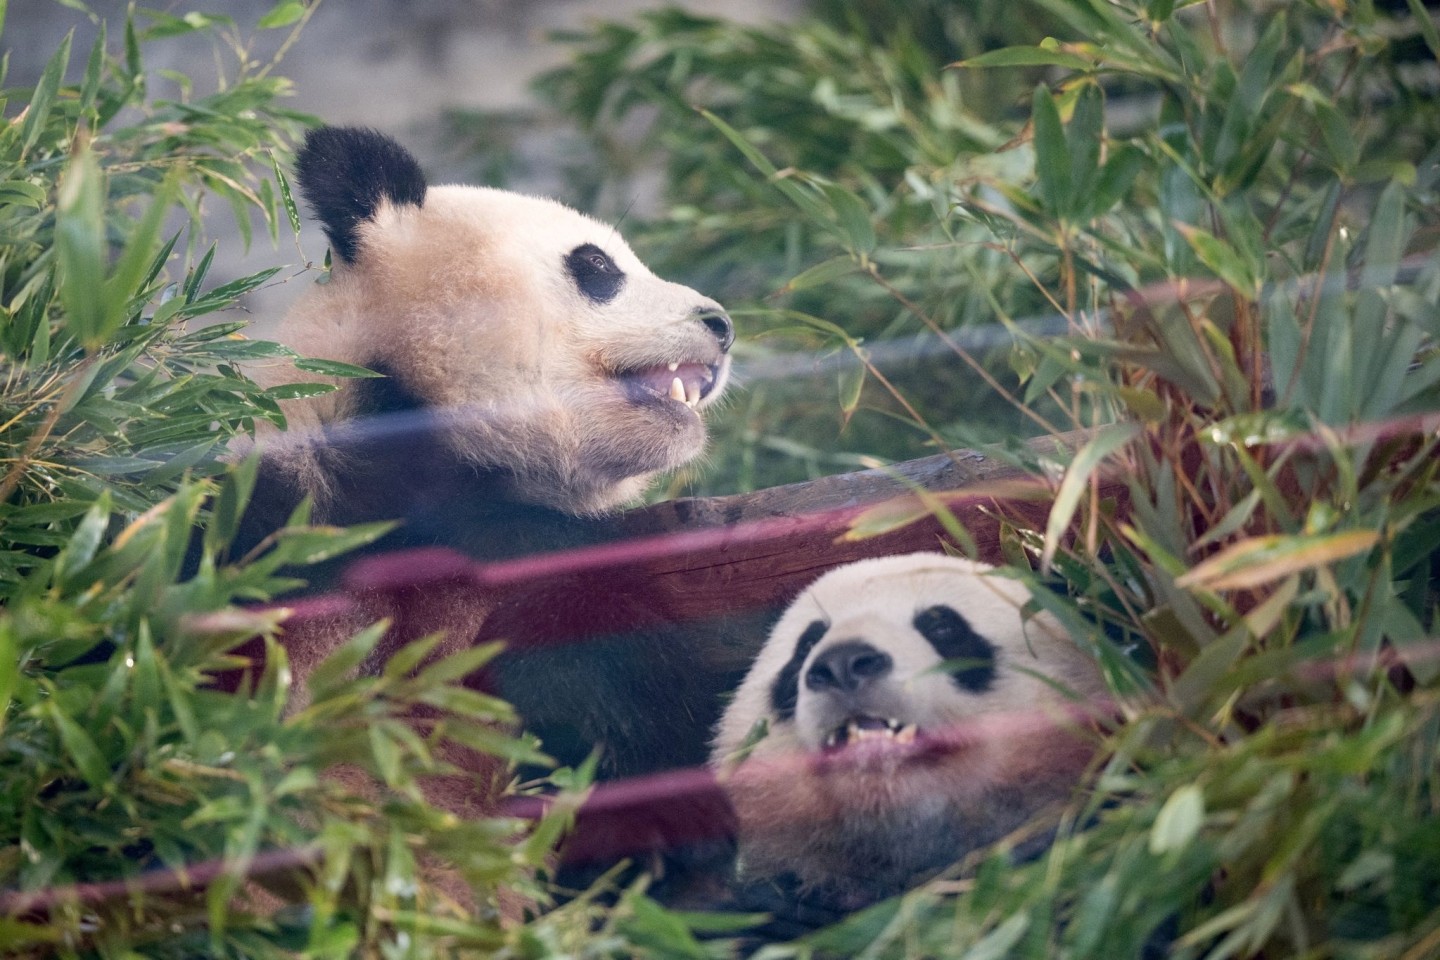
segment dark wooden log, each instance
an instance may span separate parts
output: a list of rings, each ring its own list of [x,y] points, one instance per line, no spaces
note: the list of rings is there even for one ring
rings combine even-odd
[[[405,551],[358,561],[348,572],[344,583],[355,596],[423,596],[424,584],[467,579],[478,592],[495,597],[564,580],[593,586],[594,596],[576,596],[577,609],[623,590],[629,597],[653,600],[629,605],[642,620],[647,610],[664,611],[665,618],[702,619],[782,605],[827,569],[867,557],[942,548],[950,538],[930,507],[938,501],[970,535],[982,560],[999,563],[1002,517],[1040,526],[1048,509],[1049,490],[1042,484],[1011,465],[972,451],[958,451],[875,470],[861,471],[734,496],[678,499],[627,512],[612,520],[612,542],[572,550],[480,564],[446,550]],[[580,639],[585,633],[584,619],[558,624],[552,642]],[[1120,484],[1107,482],[1104,495],[1123,495]],[[1053,449],[1057,441],[1044,437],[1035,446]],[[928,505],[915,490],[933,494]],[[867,526],[882,532],[865,536]]]

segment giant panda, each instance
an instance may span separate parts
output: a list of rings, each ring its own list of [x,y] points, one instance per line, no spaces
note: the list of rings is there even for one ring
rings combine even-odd
[[[744,891],[740,905],[826,918],[898,892],[1021,827],[1045,807],[1070,798],[1093,755],[1095,737],[1066,710],[1104,697],[1107,690],[1095,665],[1047,614],[1021,619],[1029,596],[1024,586],[983,564],[941,554],[921,553],[863,560],[831,570],[805,589],[779,619],[719,722],[710,759],[734,807],[739,826],[737,889]]]
[[[273,534],[305,497],[313,501],[313,522],[340,525],[399,519],[399,527],[372,550],[441,545],[490,561],[608,540],[614,510],[639,498],[655,476],[695,460],[706,444],[705,413],[726,390],[735,327],[719,303],[649,271],[613,227],[551,200],[473,185],[429,186],[416,158],[392,138],[367,128],[323,127],[309,132],[297,154],[294,181],[329,240],[332,268],[300,297],[276,329],[275,338],[299,354],[366,367],[382,378],[332,378],[336,391],[283,403],[288,429],[258,435],[260,462],[254,493],[231,553],[240,556]],[[513,646],[487,677],[561,763],[578,763],[598,747],[608,777],[703,761],[720,681],[696,670],[676,631],[620,635],[637,601],[619,583],[607,602],[576,609],[581,582],[553,582],[544,593],[491,598],[471,589],[433,589],[424,627],[446,630],[448,650],[494,638]],[[544,640],[581,617],[600,640],[538,652],[517,649]],[[344,631],[288,638],[293,663],[314,664]],[[278,363],[253,374],[265,386],[327,378]],[[645,610],[651,621],[665,622],[665,611]]]

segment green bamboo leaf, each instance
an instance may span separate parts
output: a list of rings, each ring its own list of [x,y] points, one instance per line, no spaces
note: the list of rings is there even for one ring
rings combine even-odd
[[[73,31],[66,34],[56,52],[47,63],[27,106],[20,129],[21,157],[26,157],[44,132],[53,104],[68,65],[73,37]]]
[[[220,447],[220,440],[209,438],[174,452],[162,465],[143,476],[143,482],[150,484],[160,484],[173,480],[203,461]]]
[[[1258,297],[1260,287],[1257,275],[1251,264],[1233,247],[1206,231],[1177,221],[1173,225],[1184,237],[1196,255],[1214,274],[1244,297],[1252,299]]]
[[[199,330],[176,339],[177,344],[195,344],[226,337],[243,330],[250,325],[250,321],[245,320],[211,324]]]
[[[46,189],[26,180],[15,179],[0,183],[0,206],[14,206],[19,205],[38,210],[44,203],[47,197]]]
[[[1072,182],[1068,148],[1056,103],[1048,88],[1043,84],[1036,86],[1032,103],[1035,163],[1042,199],[1046,210],[1058,219],[1066,219],[1072,204]]]
[[[462,717],[488,722],[505,723],[514,721],[515,711],[507,702],[496,697],[486,695],[463,686],[445,685],[424,691],[417,697],[420,702]]]
[[[143,289],[147,289],[155,283],[168,261],[180,236],[179,231],[170,237],[156,252],[139,286]],[[161,303],[167,297],[173,298],[177,286],[173,283],[169,283],[163,290]]]
[[[1015,955],[1014,949],[1030,927],[1030,918],[1028,912],[1022,910],[1007,917],[961,955],[961,960],[1004,960]]]
[[[80,92],[79,111],[82,116],[93,117],[96,99],[100,89],[107,37],[106,21],[101,20],[97,27],[96,38],[92,46]]]
[[[338,388],[337,384],[327,383],[298,382],[278,385],[267,389],[264,394],[271,399],[276,401],[309,398],[335,392]]]
[[[837,384],[839,395],[840,412],[844,422],[848,422],[850,418],[859,407],[867,377],[867,371],[864,366],[858,364],[837,373]]]
[[[1130,189],[1140,172],[1150,165],[1150,159],[1144,151],[1131,144],[1123,144],[1112,150],[1108,160],[1100,171],[1093,190],[1086,199],[1084,220],[1092,220],[1107,213],[1129,193]]]
[[[1082,496],[1091,478],[1104,460],[1130,443],[1143,430],[1137,423],[1119,423],[1101,428],[1077,453],[1067,469],[1056,494],[1047,522],[1042,553],[1042,570],[1049,569],[1064,534],[1069,528]]]
[[[448,739],[477,752],[519,763],[543,767],[554,767],[554,761],[524,740],[518,739],[499,730],[491,723],[469,723],[453,719],[445,724],[445,734]]]
[[[385,724],[374,724],[368,727],[369,742],[376,769],[386,784],[392,788],[401,786],[410,779],[403,774],[401,752],[395,740],[389,734]]]
[[[1422,0],[1406,0],[1421,34],[1432,55],[1436,60],[1440,60],[1440,33],[1436,27],[1431,14]]]
[[[325,699],[338,693],[349,684],[353,672],[370,654],[389,629],[389,621],[383,620],[364,628],[326,657],[311,673],[308,684],[315,705],[319,705]],[[303,712],[292,719],[298,722],[304,716]]]
[[[301,231],[301,219],[297,205],[294,199],[288,178],[284,172],[274,152],[268,153],[279,191],[281,200],[293,235],[298,237]]]
[[[1104,131],[1104,99],[1098,84],[1087,83],[1080,88],[1068,127],[1065,132],[1070,174],[1073,186],[1076,210],[1088,209],[1100,171],[1100,154]],[[1081,215],[1076,220],[1090,220],[1089,216]]]
[[[1083,57],[1059,50],[1035,46],[1012,46],[989,51],[970,58],[948,64],[953,68],[1029,67],[1044,66],[1053,66],[1079,71],[1088,71],[1094,68],[1094,62]]]
[[[90,350],[101,346],[110,330],[106,329],[106,303],[103,295],[106,263],[103,175],[92,151],[87,145],[80,147],[65,169],[57,195],[55,238],[57,257],[61,267],[61,298],[66,310],[69,329],[78,340]]]
[[[930,517],[932,512],[918,497],[906,496],[891,499],[865,509],[851,520],[842,539],[849,542],[864,540],[893,532]]]
[[[48,700],[43,707],[57,731],[64,749],[80,774],[93,789],[109,792],[113,786],[112,772],[99,747],[85,730],[65,713],[56,701]]]
[[[260,18],[257,25],[262,29],[274,29],[292,25],[301,19],[305,12],[305,5],[299,0],[280,0],[265,14]]]
[[[104,492],[77,526],[56,561],[55,578],[61,581],[90,564],[97,554],[110,520],[111,506],[108,492]]]
[[[259,287],[268,281],[283,268],[279,267],[272,267],[224,284],[215,288],[205,295],[204,302],[214,303],[218,306],[227,306],[240,297]]]
[[[205,550],[212,555],[218,554],[221,548],[231,542],[238,531],[239,523],[254,487],[258,473],[259,454],[252,454],[233,467],[228,473],[221,485],[204,538]]]
[[[754,166],[813,222],[827,225],[831,222],[827,208],[816,195],[782,173],[752,144],[741,134],[715,114],[702,108],[698,111],[721,132]]]
[[[497,656],[503,648],[503,643],[492,642],[460,650],[424,668],[418,675],[415,682],[421,688],[435,687],[439,685],[461,680],[483,667]]]
[[[1181,786],[1168,798],[1156,817],[1149,836],[1149,849],[1152,854],[1158,856],[1168,853],[1182,851],[1190,845],[1198,834],[1204,822],[1205,812],[1204,794],[1199,785],[1191,783]]]
[[[863,257],[874,250],[877,240],[869,208],[856,194],[840,186],[831,184],[823,187],[823,193],[834,211],[838,227],[850,250]]]
[[[785,294],[824,285],[838,278],[856,272],[859,266],[853,257],[847,254],[826,260],[809,268],[792,278],[781,287],[778,293]]]
[[[177,166],[172,168],[157,189],[146,211],[132,232],[112,273],[102,289],[102,297],[106,306],[103,328],[108,333],[125,321],[125,305],[140,293],[140,287],[153,262],[165,218],[172,212],[181,182],[182,169]]]
[[[20,683],[20,651],[12,622],[7,619],[0,619],[0,735],[4,735],[7,719],[10,715],[10,704]]]
[[[375,522],[344,527],[323,526],[305,527],[290,525],[277,532],[277,553],[290,563],[318,564],[377,540],[395,526],[395,522]]]
[[[188,275],[182,289],[183,299],[187,302],[192,302],[199,297],[200,286],[202,286],[215,257],[217,245],[212,243]]]
[[[775,179],[779,172],[764,154],[753,145],[742,135],[717,115],[701,107],[698,112],[722,133],[746,158],[751,164],[768,178]]]
[[[110,456],[77,461],[76,467],[101,476],[120,476],[154,470],[162,465],[158,460],[124,456]]]
[[[444,638],[444,633],[434,633],[408,643],[389,658],[384,668],[383,675],[387,678],[395,680],[404,679],[421,664]]]
[[[385,375],[363,367],[331,360],[308,358],[301,358],[294,361],[295,368],[301,371],[339,377],[356,378],[383,378]]]

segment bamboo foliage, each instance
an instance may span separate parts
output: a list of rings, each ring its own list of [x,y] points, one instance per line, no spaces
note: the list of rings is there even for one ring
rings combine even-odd
[[[989,370],[988,386],[1050,430],[1090,430],[1088,442],[1044,457],[1004,444],[1055,496],[1046,526],[1011,523],[1009,554],[1042,605],[1095,647],[1111,677],[1124,714],[1090,794],[1068,812],[1046,857],[1016,867],[1002,850],[958,866],[952,876],[766,956],[965,957],[1428,957],[1440,942],[1440,815],[1437,690],[1440,674],[1440,474],[1440,284],[1435,22],[1424,5],[1121,2],[1037,0],[1015,18],[1045,35],[984,49],[949,65],[941,93],[894,95],[907,119],[873,127],[866,149],[942,125],[913,106],[924,101],[949,120],[981,118],[971,92],[1003,85],[1022,118],[983,117],[990,146],[926,161],[918,134],[901,162],[805,167],[806,149],[745,95],[773,74],[801,87],[794,59],[772,64],[763,27],[728,33],[711,21],[648,22],[647,47],[631,47],[636,35],[596,33],[574,73],[618,98],[570,102],[579,113],[677,97],[641,91],[601,53],[642,70],[661,63],[711,82],[686,88],[771,198],[751,201],[803,224],[815,253],[774,280],[780,297],[803,298],[836,349],[878,353],[872,297],[932,334],[957,369]],[[911,380],[870,378],[857,408],[900,393],[918,436],[966,437],[978,381],[938,396]],[[983,287],[987,309],[1012,336],[1011,374],[964,348],[966,291],[916,284],[928,266]],[[897,26],[853,75],[816,80],[810,107],[795,110],[798,131],[840,122],[820,83],[845,84],[856,116],[871,63],[904,56],[914,34]],[[989,4],[887,8],[902,23],[988,24]],[[693,207],[726,209],[730,197],[702,178],[730,174],[696,163],[670,188]],[[1061,336],[1039,335],[1019,319],[1038,302],[1062,322]],[[1097,494],[1106,476],[1126,483],[1124,507]],[[990,284],[998,254],[1012,280]],[[790,304],[754,321],[788,322]],[[930,226],[915,211],[936,197]],[[884,19],[867,3],[853,17]]]

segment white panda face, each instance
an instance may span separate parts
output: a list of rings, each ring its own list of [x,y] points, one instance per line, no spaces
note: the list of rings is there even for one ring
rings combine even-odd
[[[1039,616],[1023,624],[1020,609],[1029,596],[1018,582],[989,574],[988,566],[932,553],[865,560],[830,572],[805,591],[781,617],[721,722],[713,756],[718,763],[738,751],[757,720],[764,719],[770,731],[754,752],[808,751],[841,765],[890,767],[924,754],[927,742],[981,716],[1033,710],[1059,696],[1036,672],[1079,687],[1082,694],[1100,694],[1098,676],[1051,619]]]
[[[720,722],[711,757],[738,820],[738,876],[744,883],[793,876],[802,891],[820,891],[850,909],[898,892],[976,849],[1008,835],[1049,805],[1068,799],[1093,755],[1093,746],[1057,708],[1065,697],[1043,677],[1083,698],[1100,698],[1105,688],[1095,665],[1044,615],[1022,622],[1020,610],[1029,595],[1019,582],[993,575],[985,565],[935,554],[913,554],[860,561],[831,571],[811,585],[782,616]],[[752,744],[759,721],[769,730]]]
[[[502,466],[514,475],[514,496],[580,514],[607,509],[639,495],[655,472],[681,466],[702,452],[707,433],[699,412],[716,400],[726,387],[734,329],[719,303],[652,274],[613,228],[553,201],[488,188],[453,186],[400,190],[381,164],[382,182],[349,184],[348,176],[375,177],[375,163],[348,159],[348,155],[404,150],[371,131],[343,131],[328,153],[308,143],[298,165],[302,190],[326,225],[337,258],[331,281],[310,291],[288,317],[285,340],[304,353],[378,367],[427,409],[443,412],[455,451],[482,467]],[[320,419],[351,416],[343,398]]]

